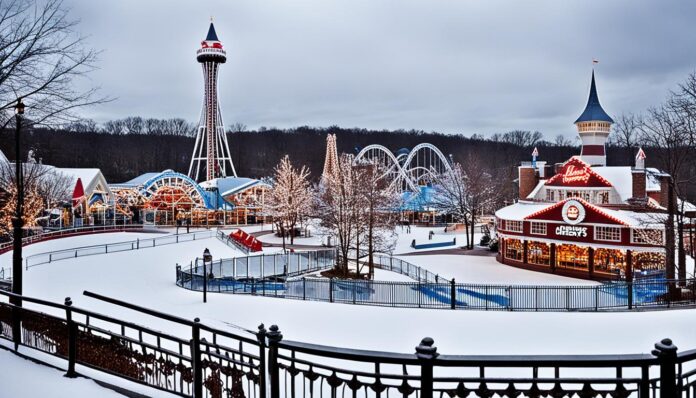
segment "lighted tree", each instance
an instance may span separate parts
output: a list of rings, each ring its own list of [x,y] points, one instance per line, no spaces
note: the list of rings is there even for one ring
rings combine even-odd
[[[70,199],[70,179],[52,167],[32,162],[22,164],[24,187],[23,217],[25,227],[37,226],[37,219],[44,210],[57,207],[59,203]],[[14,164],[7,162],[0,162],[0,235],[7,236],[11,235],[12,227],[11,221],[15,214],[17,195],[17,187],[15,175]]]
[[[337,274],[347,277],[349,274],[349,260],[351,253],[359,243],[362,226],[360,205],[362,200],[360,186],[364,177],[364,170],[353,167],[353,160],[352,156],[344,154],[338,158],[338,172],[325,175],[317,191],[315,203],[315,213],[319,220],[320,226],[326,233],[335,237],[339,255],[336,265]]]
[[[297,225],[302,223],[309,215],[312,207],[312,192],[309,180],[309,170],[304,166],[298,169],[294,167],[286,154],[276,167],[272,181],[272,187],[266,199],[266,213],[277,227],[283,239],[283,249],[285,250],[286,242],[285,237],[289,234],[290,244],[294,244],[294,232]]]

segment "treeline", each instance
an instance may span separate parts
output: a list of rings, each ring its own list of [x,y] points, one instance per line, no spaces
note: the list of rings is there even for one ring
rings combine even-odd
[[[262,128],[248,131],[245,126],[237,124],[230,127],[228,134],[233,159],[238,175],[257,178],[270,176],[283,155],[289,154],[294,164],[305,165],[310,169],[312,179],[317,179],[322,172],[325,153],[325,140],[328,133],[336,133],[339,152],[353,153],[370,144],[380,144],[394,151],[404,148],[411,148],[425,141],[436,146],[446,155],[451,155],[455,162],[463,162],[475,155],[477,162],[497,179],[507,182],[504,197],[513,199],[516,189],[514,181],[517,177],[516,166],[523,160],[530,160],[533,147],[539,148],[540,159],[552,163],[561,162],[578,153],[578,147],[565,140],[546,141],[540,133],[517,130],[486,138],[479,136],[450,135],[413,130],[375,130],[333,127],[323,128],[304,126],[290,129]],[[23,157],[31,148],[42,162],[60,167],[100,168],[109,182],[124,182],[143,173],[170,169],[187,173],[194,142],[195,126],[181,119],[146,119],[135,117],[108,122],[100,126],[89,120],[58,129],[32,128],[22,132]],[[14,159],[14,130],[8,129],[1,133],[0,148],[8,158]],[[633,148],[611,147],[608,160],[630,164]]]

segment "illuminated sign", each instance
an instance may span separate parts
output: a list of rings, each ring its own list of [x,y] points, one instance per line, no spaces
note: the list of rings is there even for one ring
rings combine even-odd
[[[586,213],[584,206],[580,202],[576,200],[568,200],[564,205],[562,209],[562,216],[564,221],[569,224],[574,225],[581,223],[584,220]]]
[[[568,165],[565,171],[562,175],[562,183],[570,183],[577,182],[586,183],[589,181],[590,175],[588,168],[584,167],[579,168],[574,165]]]
[[[568,226],[558,226],[555,231],[556,235],[562,236],[577,237],[583,237],[583,238],[588,236],[587,231],[588,227]]]

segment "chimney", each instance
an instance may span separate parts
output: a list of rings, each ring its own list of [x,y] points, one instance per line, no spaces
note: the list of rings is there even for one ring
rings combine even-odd
[[[660,187],[659,204],[667,209],[668,206],[668,201],[669,181],[671,177],[667,174],[660,174],[659,177]]]
[[[646,177],[645,162],[646,155],[640,147],[635,159],[635,166],[632,170],[632,199],[639,203],[647,203]]]
[[[538,182],[538,176],[536,172],[536,168],[530,165],[523,165],[518,167],[519,177],[519,199],[522,200],[526,199],[529,194],[533,191],[536,186]]]

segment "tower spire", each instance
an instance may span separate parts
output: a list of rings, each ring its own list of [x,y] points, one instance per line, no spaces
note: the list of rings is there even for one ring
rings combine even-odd
[[[218,100],[217,83],[219,65],[226,62],[226,54],[218,37],[211,21],[206,38],[201,44],[201,48],[197,52],[197,60],[202,66],[204,78],[204,101],[192,157],[188,174],[192,178],[197,181],[203,178],[210,180],[220,177],[232,176],[236,177],[236,171],[232,162],[231,155]]]
[[[581,159],[591,165],[606,166],[606,153],[605,144],[609,134],[611,126],[614,122],[612,118],[605,112],[600,103],[596,86],[594,69],[593,68],[589,94],[586,106],[582,113],[575,122],[580,137],[582,141]]]

